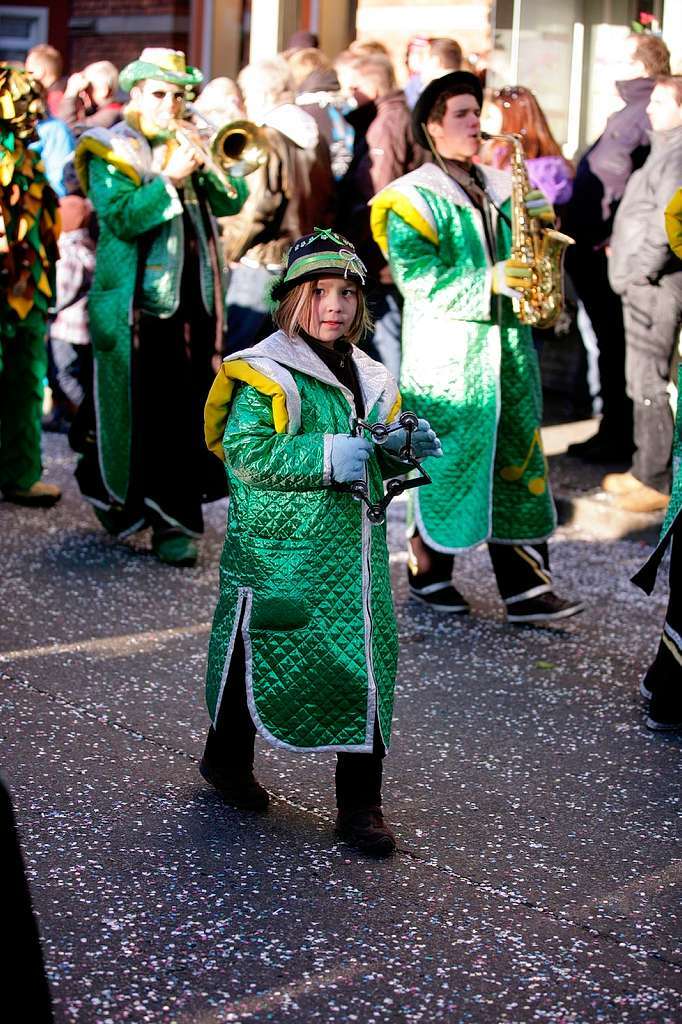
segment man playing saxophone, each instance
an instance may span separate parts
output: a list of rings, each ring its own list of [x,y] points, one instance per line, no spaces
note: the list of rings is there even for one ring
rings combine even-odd
[[[541,388],[538,364],[529,327],[518,320],[512,304],[534,282],[531,267],[521,259],[511,259],[511,175],[473,163],[481,144],[480,119],[482,92],[477,77],[459,70],[435,80],[425,89],[412,112],[415,138],[433,151],[434,161],[395,181],[373,198],[372,227],[375,239],[388,256],[392,274],[404,297],[402,391],[407,405],[422,410],[442,439],[443,455],[433,472],[434,487],[412,492],[408,562],[409,594],[440,612],[465,615],[471,608],[452,580],[455,554],[486,541],[509,623],[541,623],[563,619],[583,610],[580,602],[559,597],[553,590],[546,542],[556,524],[541,439]],[[522,215],[551,224],[554,210],[538,190],[525,194]]]
[[[85,403],[72,437],[82,454],[76,473],[80,488],[108,532],[121,538],[151,526],[153,551],[163,563],[192,566],[197,558],[197,539],[203,531],[202,503],[225,495],[224,473],[207,451],[203,439],[203,406],[223,352],[225,280],[215,217],[238,213],[249,191],[243,180],[217,174],[193,140],[194,130],[181,131],[187,90],[201,83],[201,72],[186,65],[182,52],[149,47],[121,72],[120,85],[131,94],[124,121],[110,129],[95,129],[82,134],[76,153],[76,167],[84,190],[93,203],[99,222],[96,269],[88,306],[95,363],[95,382],[91,401]]]

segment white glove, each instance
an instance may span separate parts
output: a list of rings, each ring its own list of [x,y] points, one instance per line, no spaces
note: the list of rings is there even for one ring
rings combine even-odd
[[[363,437],[353,437],[343,434],[338,434],[332,436],[331,457],[332,480],[337,483],[347,483],[363,478],[365,465],[372,453],[373,447],[371,443]]]
[[[428,421],[424,419],[419,419],[417,428],[412,434],[412,448],[416,459],[422,459],[428,457],[441,457],[443,453],[441,443],[434,430],[430,428]],[[405,429],[401,429],[390,434],[382,447],[396,458],[400,458],[400,450],[405,446],[407,439],[407,433]]]

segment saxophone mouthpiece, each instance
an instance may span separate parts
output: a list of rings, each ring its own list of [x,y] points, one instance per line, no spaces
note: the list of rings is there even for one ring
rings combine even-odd
[[[492,135],[485,131],[480,131],[480,137],[482,141],[490,141],[493,137]]]

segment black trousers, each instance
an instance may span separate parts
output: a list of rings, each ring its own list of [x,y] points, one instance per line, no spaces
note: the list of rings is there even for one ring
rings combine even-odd
[[[600,394],[602,401],[602,416],[599,433],[607,444],[612,443],[618,447],[625,447],[632,437],[632,403],[626,392],[625,369],[625,357],[626,343],[621,299],[612,290],[609,284],[607,258],[604,249],[595,251],[590,245],[577,244],[568,248],[566,255],[566,268],[591,321],[598,343],[598,363],[600,379]]]
[[[645,684],[653,695],[653,703],[677,707],[682,715],[682,516],[678,515],[672,538],[669,574],[669,600],[663,629],[656,656],[645,677]]]
[[[487,546],[500,595],[507,604],[534,597],[552,590],[547,542],[514,545],[490,542]],[[426,577],[425,582],[432,583],[451,580],[456,556],[439,552],[430,547],[419,534],[415,533],[410,543],[411,559],[412,585],[419,588],[419,576]]]
[[[203,757],[218,773],[237,778],[247,775],[253,770],[256,730],[249,712],[246,693],[244,647],[240,632],[238,632],[226,683],[217,716],[216,725],[209,728]],[[369,753],[338,752],[335,779],[337,807],[348,810],[381,805],[382,768],[385,749],[377,722],[375,726],[373,751]]]

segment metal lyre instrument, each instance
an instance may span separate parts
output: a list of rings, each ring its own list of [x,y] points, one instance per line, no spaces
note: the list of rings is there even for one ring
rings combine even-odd
[[[530,267],[532,272],[531,286],[521,294],[520,298],[512,300],[515,313],[520,322],[538,328],[547,328],[553,326],[559,318],[564,306],[563,260],[566,248],[574,243],[574,239],[555,229],[542,226],[537,219],[529,216],[523,199],[531,189],[523,152],[523,138],[517,134],[491,135],[481,131],[481,138],[485,140],[499,139],[511,146],[511,173],[512,179],[511,202],[511,258],[520,261]]]
[[[405,430],[406,440],[395,459],[407,464],[404,472],[415,470],[420,474],[416,477],[387,479],[385,486],[385,493],[382,499],[376,503],[371,501],[366,480],[355,480],[350,485],[350,492],[354,499],[365,503],[367,520],[373,525],[384,524],[386,510],[392,499],[406,490],[432,483],[430,475],[424,470],[420,462],[416,457],[412,445],[412,435],[418,426],[418,417],[414,413],[406,411],[402,413],[396,421],[390,424],[379,422],[370,424],[362,420],[354,420],[352,424],[352,436],[361,436],[367,430],[375,444],[383,445],[391,433],[401,429]]]
[[[263,129],[253,122],[243,119],[234,121],[220,127],[216,126],[191,104],[187,104],[186,109],[188,113],[205,121],[206,129],[186,120],[173,120],[170,126],[177,139],[181,140],[200,158],[203,165],[219,179],[230,198],[235,198],[237,193],[229,178],[244,178],[266,162],[268,153],[268,143]]]

